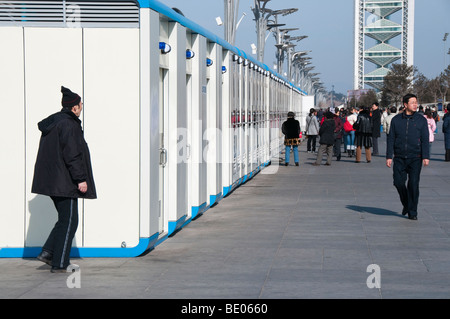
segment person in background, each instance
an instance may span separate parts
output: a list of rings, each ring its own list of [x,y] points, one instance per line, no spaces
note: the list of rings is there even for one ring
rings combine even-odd
[[[433,115],[430,109],[426,109],[424,116],[426,119],[428,124],[429,134],[429,145],[430,159],[431,157],[431,153],[432,143],[434,142],[435,138],[434,133],[436,129],[436,123],[433,117]]]
[[[351,158],[355,156],[356,147],[355,144],[355,130],[353,127],[357,120],[358,115],[357,113],[358,109],[352,107],[349,112],[351,113],[347,116],[345,127],[346,126],[348,127],[345,130],[347,134],[346,139],[347,137],[347,147],[348,157]]]
[[[379,155],[378,143],[378,139],[381,135],[381,112],[379,108],[379,102],[374,102],[371,109],[372,113],[372,126],[373,130],[372,135],[373,150],[373,154],[371,154],[376,156]]]
[[[448,104],[446,110],[447,111],[444,116],[443,119],[443,127],[442,129],[444,134],[445,144],[445,160],[446,162],[450,162],[450,104]]]
[[[373,131],[372,119],[370,116],[370,107],[364,107],[362,111],[359,113],[357,122],[353,125],[356,131],[355,145],[356,143],[356,163],[360,163],[362,155],[362,149],[364,146],[366,157],[367,163],[371,163],[371,149],[373,145],[372,139]]]
[[[307,118],[306,119],[306,135],[308,136],[307,145],[307,152],[310,153],[315,153],[316,149],[317,137],[319,133],[319,128],[320,130],[319,123],[317,117],[317,111],[313,108],[312,108]]]
[[[424,108],[421,104],[418,109],[417,113],[422,115],[426,114],[424,112]]]
[[[334,113],[335,128],[334,135],[335,140],[334,145],[334,153],[337,158],[337,162],[341,160],[341,148],[343,133],[343,123],[340,117],[340,112],[339,108],[335,108]]]
[[[299,167],[299,155],[298,148],[301,142],[299,137],[301,130],[299,121],[295,120],[295,112],[289,112],[287,121],[282,124],[282,132],[285,136],[285,148],[286,152],[285,157],[285,166],[289,166],[290,156],[291,146],[293,149],[295,165]]]
[[[383,131],[387,134],[389,134],[390,128],[390,124],[394,116],[395,117],[397,114],[397,108],[395,107],[391,107],[390,109],[390,113],[383,121]]]
[[[333,147],[335,139],[334,136],[335,127],[334,114],[329,111],[325,113],[325,119],[319,131],[320,139],[320,145],[317,156],[317,161],[312,165],[316,166],[320,166],[322,161],[323,153],[326,152],[327,156],[327,160],[326,165],[329,166],[331,165],[333,152]]]

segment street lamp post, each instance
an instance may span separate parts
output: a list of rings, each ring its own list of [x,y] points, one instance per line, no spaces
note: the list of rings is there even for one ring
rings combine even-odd
[[[444,36],[443,40],[444,46],[444,71],[447,67],[447,59],[446,54],[447,56],[446,52],[447,50],[446,44],[449,34],[450,33],[445,33]]]
[[[255,6],[252,10],[254,14],[256,23],[257,39],[257,60],[261,62],[264,62],[265,36],[265,32],[267,31],[268,18],[272,15],[272,10],[266,8],[267,3],[271,0],[255,0]]]
[[[235,44],[236,31],[240,23],[245,16],[245,12],[238,23],[237,21],[239,4],[239,0],[228,0],[224,0],[224,37],[226,41],[233,45]]]
[[[286,16],[299,10],[295,8],[279,10],[266,9],[267,3],[272,0],[254,0],[256,6],[252,10],[254,13],[256,23],[257,39],[258,42],[257,47],[257,57],[258,61],[264,62],[264,53],[266,38],[266,31],[274,29],[274,33],[276,37],[276,44],[278,49],[278,70],[281,74],[280,64],[279,61],[282,51],[280,53],[281,48],[278,48],[279,45],[284,44],[283,42],[282,35],[279,28],[283,24],[278,24],[278,15]],[[268,25],[269,18],[273,16],[274,18],[274,24]]]

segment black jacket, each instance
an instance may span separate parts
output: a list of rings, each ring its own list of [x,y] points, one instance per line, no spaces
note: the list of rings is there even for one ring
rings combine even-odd
[[[373,131],[372,136],[375,138],[379,138],[381,135],[381,112],[379,109],[372,111],[372,119]]]
[[[368,134],[372,135],[373,133],[373,123],[371,118],[369,114],[365,111],[361,111],[358,116],[357,121],[353,126],[356,131],[356,134]]]
[[[334,136],[334,132],[336,128],[335,121],[334,119],[326,119],[321,126],[319,131],[320,139],[319,144],[332,145],[334,144],[335,140]]]
[[[88,146],[83,136],[83,132],[81,126],[81,122],[73,112],[63,110],[52,115],[38,123],[38,128],[42,132],[36,161],[32,186],[32,192],[39,194],[50,196],[77,198],[86,198],[93,199],[97,197],[93,176]],[[86,193],[81,193],[78,189],[78,184],[82,182],[87,182],[88,189]]]
[[[387,151],[386,158],[391,160],[394,156],[401,158],[417,158],[428,159],[430,158],[429,149],[429,134],[428,123],[424,116],[417,113],[417,112],[412,115],[408,116],[404,113],[399,114],[394,117],[391,122],[390,131],[387,138]]]
[[[298,121],[293,118],[288,118],[288,120],[283,123],[282,128],[282,133],[285,135],[286,139],[292,139],[297,138],[298,140],[301,130],[300,125],[299,121]]]

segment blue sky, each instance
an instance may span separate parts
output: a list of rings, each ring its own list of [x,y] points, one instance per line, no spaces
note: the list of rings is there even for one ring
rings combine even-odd
[[[279,17],[279,23],[285,23],[288,28],[299,28],[299,30],[290,34],[294,36],[307,34],[308,38],[299,42],[295,50],[313,50],[310,54],[315,70],[329,91],[334,84],[336,92],[344,93],[353,88],[354,42],[354,0],[271,0],[266,7],[273,9],[299,8],[298,12],[285,17]],[[450,36],[444,49],[443,37],[445,33],[450,31],[449,15],[450,11],[450,0],[416,0],[415,29],[415,65],[426,77],[433,78],[440,74],[444,69],[446,56],[447,65],[450,64],[450,56],[446,54],[450,46]],[[224,0],[159,0],[170,7],[177,7],[183,12],[185,16],[200,25],[223,37],[223,29],[216,24],[215,18],[219,16],[223,18],[224,6]],[[239,17],[243,12],[247,14],[238,29],[236,39],[236,46],[251,56],[252,51],[250,45],[256,42],[256,35],[254,17],[251,8],[254,4],[254,0],[240,0]],[[271,35],[266,43],[265,58],[265,64],[272,68],[275,61],[275,40]]]

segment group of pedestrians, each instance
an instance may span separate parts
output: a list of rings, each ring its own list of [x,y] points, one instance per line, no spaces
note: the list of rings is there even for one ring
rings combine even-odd
[[[324,113],[323,117],[319,120],[316,109],[311,109],[306,121],[306,134],[308,138],[307,149],[307,153],[315,153],[317,138],[319,138],[319,148],[316,161],[313,165],[317,166],[321,165],[323,154],[327,153],[327,160],[325,165],[331,165],[333,154],[339,162],[342,156],[341,151],[342,142],[344,142],[344,152],[347,153],[349,158],[355,157],[355,163],[361,163],[362,151],[364,147],[367,161],[370,164],[372,156],[371,150],[374,150],[373,155],[379,155],[378,146],[378,139],[381,135],[381,114],[378,103],[374,103],[371,108],[367,107],[360,109],[355,107],[351,107],[347,110],[336,108],[331,108]]]
[[[341,159],[341,142],[344,138],[344,148],[349,157],[355,157],[355,162],[360,164],[362,156],[362,149],[365,148],[366,161],[370,163],[373,155],[379,155],[378,141],[382,129],[387,135],[386,166],[393,169],[393,183],[398,193],[403,207],[402,214],[412,220],[417,220],[417,211],[419,196],[419,185],[421,170],[430,164],[430,151],[436,129],[435,115],[430,108],[422,112],[418,111],[418,105],[417,96],[408,93],[403,99],[403,105],[398,115],[396,107],[390,108],[388,114],[384,114],[380,111],[378,103],[374,103],[371,107],[355,108],[350,108],[346,116],[342,114],[340,109],[332,108],[320,114],[317,110],[311,109],[306,121],[307,153],[315,153],[317,140],[319,138],[319,146],[316,160],[312,165],[317,166],[321,165],[323,154],[327,154],[327,160],[325,165],[330,166],[332,162],[333,148],[338,161]],[[450,103],[443,120],[443,131],[445,139],[445,161],[450,163]],[[283,132],[286,136],[286,165],[289,164],[290,149],[292,144],[287,134],[288,130],[283,126]],[[291,133],[298,136],[300,132],[298,121],[290,119],[290,124],[296,129]],[[296,165],[298,166],[298,143],[294,148]]]

